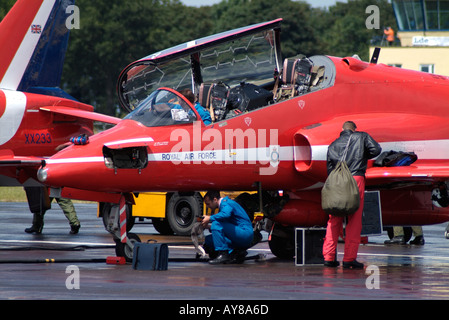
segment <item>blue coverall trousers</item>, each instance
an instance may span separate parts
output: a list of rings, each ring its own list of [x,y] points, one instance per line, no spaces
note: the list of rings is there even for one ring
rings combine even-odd
[[[205,245],[210,248],[213,248],[217,251],[227,251],[230,253],[235,248],[241,249],[245,249],[249,248],[253,239],[253,229],[245,226],[240,226],[224,221],[213,221],[211,224],[211,232],[212,234],[205,237]]]

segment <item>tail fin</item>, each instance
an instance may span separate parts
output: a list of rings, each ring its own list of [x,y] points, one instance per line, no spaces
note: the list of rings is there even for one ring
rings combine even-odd
[[[74,4],[74,0],[18,0],[10,11],[0,24],[0,88],[27,92],[40,91],[45,88],[59,87],[62,74],[63,63],[68,42],[69,30],[66,26],[66,20],[68,16],[66,12],[67,7]],[[60,95],[63,91],[59,89],[60,93],[55,93],[51,95]]]

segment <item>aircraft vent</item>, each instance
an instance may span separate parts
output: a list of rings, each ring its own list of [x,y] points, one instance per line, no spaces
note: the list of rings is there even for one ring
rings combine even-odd
[[[311,146],[307,138],[303,135],[297,132],[294,137],[294,159],[295,167],[297,171],[306,171],[310,169],[312,162],[312,151]]]

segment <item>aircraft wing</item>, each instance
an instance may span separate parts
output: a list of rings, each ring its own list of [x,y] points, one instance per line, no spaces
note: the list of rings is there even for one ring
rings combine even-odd
[[[0,153],[0,166],[16,166],[14,167],[22,166],[20,167],[27,166],[33,167],[35,166],[39,166],[43,164],[44,159],[40,157],[24,156],[16,156],[9,150],[2,150]]]
[[[369,168],[366,172],[366,176],[367,180],[385,181],[389,180],[394,181],[404,180],[415,181],[448,180],[449,178],[449,165],[436,162],[435,163],[427,162],[422,164],[414,164],[409,166],[387,167],[375,167]]]
[[[50,112],[71,116],[79,118],[88,119],[90,120],[113,124],[118,124],[122,119],[102,114],[84,110],[61,106],[46,106],[40,108],[40,110]]]

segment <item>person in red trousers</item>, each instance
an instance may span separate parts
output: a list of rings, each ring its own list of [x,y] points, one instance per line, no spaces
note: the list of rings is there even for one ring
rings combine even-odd
[[[356,124],[351,121],[346,121],[343,125],[343,130],[338,138],[329,146],[327,156],[327,168],[328,174],[334,169],[338,161],[340,160],[349,141],[348,149],[345,160],[351,173],[356,181],[359,189],[360,199],[360,207],[354,214],[347,217],[343,263],[343,268],[350,268],[361,269],[365,266],[356,260],[361,237],[363,207],[364,203],[365,179],[365,175],[368,160],[375,157],[380,154],[381,150],[380,146],[368,133],[356,131]],[[339,263],[336,258],[336,252],[339,235],[342,234],[344,217],[339,217],[330,215],[327,226],[326,234],[323,247],[324,265],[328,267],[338,267]]]

